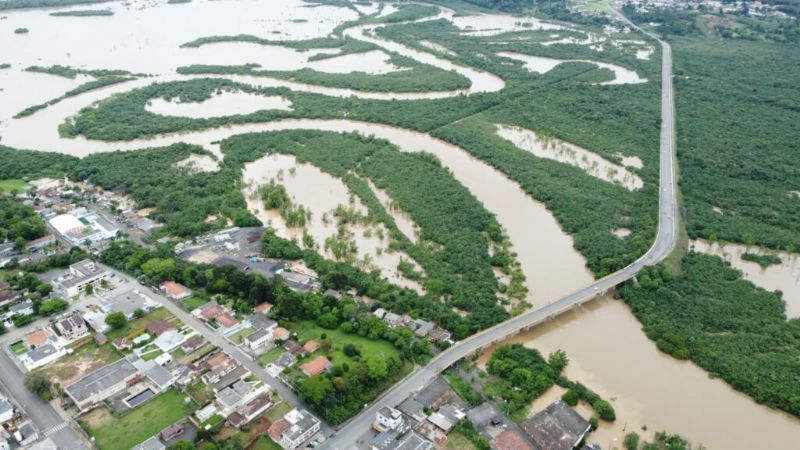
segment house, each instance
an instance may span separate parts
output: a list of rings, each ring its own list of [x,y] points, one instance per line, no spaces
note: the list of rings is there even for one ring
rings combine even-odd
[[[305,375],[310,377],[328,371],[332,368],[332,364],[326,356],[320,356],[305,364],[301,365],[301,370]]]
[[[285,352],[280,355],[274,362],[275,365],[280,366],[286,368],[290,367],[296,364],[297,360],[296,356],[290,352]]]
[[[216,317],[216,321],[219,326],[220,332],[225,336],[229,336],[238,332],[245,328],[245,324],[233,317],[230,313],[226,312]]]
[[[318,350],[320,346],[317,342],[313,340],[309,340],[303,345],[303,349],[305,353],[310,354]]]
[[[269,434],[275,437],[277,442],[285,449],[290,450],[294,449],[298,447],[317,433],[320,429],[320,421],[306,410],[293,409],[286,414],[283,419],[275,423],[270,427]]]
[[[112,341],[112,345],[115,349],[120,350],[129,350],[133,348],[133,344],[129,339],[125,338],[117,338]]]
[[[515,429],[508,429],[501,432],[490,441],[490,445],[492,449],[501,450],[535,450]]]
[[[4,306],[19,299],[21,297],[22,293],[18,291],[13,291],[9,289],[0,290],[0,306]]]
[[[290,333],[286,328],[280,327],[276,327],[278,328],[274,329],[273,334],[274,339],[283,341],[288,339],[290,335]]]
[[[286,285],[290,290],[303,293],[311,291],[317,291],[321,288],[321,284],[315,277],[304,274],[282,270],[278,274],[284,281]]]
[[[256,395],[254,386],[244,380],[240,380],[227,387],[217,392],[215,400],[219,411],[222,416],[227,416],[233,412],[238,407]]]
[[[154,340],[154,344],[162,351],[167,354],[182,345],[186,338],[185,336],[176,330],[168,330],[159,336]]]
[[[436,327],[428,333],[428,337],[433,341],[444,341],[452,343],[451,336],[450,332],[439,327]]]
[[[253,315],[248,318],[251,327],[257,330],[265,330],[271,334],[277,327],[277,322],[262,315]]]
[[[178,423],[171,425],[165,429],[160,432],[160,436],[163,441],[168,441],[184,433],[185,428],[183,423]]]
[[[179,283],[172,281],[167,281],[161,284],[161,289],[166,295],[166,296],[175,301],[179,301],[188,297],[193,293],[187,287]]]
[[[47,328],[43,328],[27,335],[22,341],[28,352],[18,355],[19,359],[28,370],[32,370],[50,363],[67,354],[68,352],[61,343],[59,338]]]
[[[383,317],[384,322],[385,322],[392,328],[398,327],[398,326],[402,325],[403,320],[401,315],[396,314],[391,312],[387,312]]]
[[[55,243],[56,241],[55,237],[51,234],[46,235],[46,236],[36,239],[27,242],[27,250],[32,253],[39,251],[46,247]]]
[[[262,393],[246,403],[235,412],[228,416],[228,422],[235,427],[238,428],[248,423],[266,411],[272,404],[271,396],[267,393]]]
[[[590,424],[565,403],[560,400],[553,403],[520,425],[523,430],[537,446],[551,450],[573,450],[590,430]]]
[[[264,329],[261,329],[250,335],[245,337],[244,341],[249,348],[254,351],[265,346],[272,341],[272,334]]]
[[[421,319],[416,320],[417,327],[414,333],[417,337],[422,338],[426,336],[434,329],[435,325],[433,322],[426,321]]]
[[[392,430],[388,430],[377,435],[371,442],[371,450],[429,450],[433,448],[433,443],[421,435],[410,429],[410,427],[405,426],[398,429]]]
[[[404,422],[403,414],[397,409],[387,406],[382,406],[376,414],[376,419],[373,425],[374,429],[379,432],[383,432],[389,430],[393,430],[399,428]]]
[[[373,313],[374,315],[380,319],[383,319],[387,312],[384,308],[377,308]]]
[[[340,291],[329,289],[323,293],[323,296],[330,297],[331,297],[339,301],[343,298],[343,293]]]
[[[165,320],[160,320],[151,322],[146,325],[146,331],[155,337],[159,337],[164,333],[168,331],[177,331],[177,327],[173,324]]]
[[[199,349],[204,346],[206,342],[204,338],[200,335],[196,335],[183,343],[181,348],[186,354],[191,353]]]
[[[201,409],[200,409],[194,414],[197,419],[198,423],[201,423],[206,421],[216,414],[218,413],[217,407],[214,403],[210,403]]]
[[[12,404],[4,396],[0,395],[0,429],[2,429],[2,425],[9,421],[13,419],[14,415],[14,409]]]
[[[33,315],[35,312],[33,306],[33,302],[30,300],[26,300],[26,301],[15,304],[10,307],[8,311],[8,316],[10,317],[16,315]]]
[[[69,271],[67,276],[63,279],[57,281],[56,283],[59,288],[64,291],[67,297],[79,295],[89,285],[100,281],[109,277],[111,273],[93,261],[88,259],[84,259],[69,266]]]
[[[467,415],[462,411],[451,404],[444,404],[439,410],[428,416],[427,420],[440,429],[446,434],[450,432],[458,421],[464,418]]]
[[[295,355],[299,354],[303,352],[303,347],[299,345],[300,344],[293,340],[289,340],[285,342],[284,343],[283,348],[288,351]]]
[[[72,400],[80,411],[85,411],[115,394],[119,393],[139,381],[142,377],[138,369],[125,357],[116,362],[102,367],[86,375],[72,383],[64,389],[65,394]]]
[[[158,436],[152,436],[147,440],[140,444],[139,444],[130,450],[165,450],[166,446],[161,442]]]
[[[264,302],[254,307],[254,312],[257,314],[267,314],[272,308],[273,306],[274,305],[268,302]]]
[[[100,346],[105,344],[108,340],[107,336],[103,333],[101,332],[97,332],[94,336],[94,341],[96,345]]]
[[[90,333],[87,325],[83,318],[77,312],[65,318],[57,321],[55,325],[57,330],[63,337],[69,341],[76,340],[88,335]]]
[[[157,305],[151,298],[141,292],[137,289],[126,289],[113,293],[108,296],[103,296],[100,302],[100,307],[105,314],[120,312],[124,314],[128,320],[133,320],[137,310],[149,311]]]
[[[221,306],[214,301],[210,301],[192,311],[192,314],[199,319],[206,321],[213,319],[215,319],[227,311]]]

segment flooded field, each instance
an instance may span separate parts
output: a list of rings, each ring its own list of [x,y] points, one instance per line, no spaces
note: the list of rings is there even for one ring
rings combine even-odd
[[[769,291],[781,290],[786,306],[786,314],[788,318],[800,318],[800,254],[794,253],[766,251],[757,247],[728,243],[723,244],[704,240],[694,240],[689,243],[695,251],[718,256],[731,263],[733,267],[743,272],[744,278]],[[742,255],[746,253],[761,255],[768,254],[779,257],[782,263],[763,267],[755,262],[743,260]]]
[[[421,292],[422,288],[415,282],[402,277],[396,270],[400,260],[413,261],[409,256],[401,252],[388,250],[389,233],[383,224],[349,224],[342,227],[344,233],[340,234],[338,221],[334,214],[337,207],[348,208],[364,216],[368,216],[368,210],[348,189],[342,181],[322,171],[310,164],[298,163],[293,155],[272,154],[247,164],[243,172],[243,194],[251,211],[264,223],[274,228],[279,236],[290,239],[295,239],[304,246],[304,230],[313,238],[315,248],[327,257],[334,258],[333,252],[327,248],[326,242],[337,237],[348,241],[355,245],[355,264],[366,269],[378,268],[385,277],[395,283]],[[307,209],[312,213],[305,226],[289,226],[279,210],[268,210],[257,193],[258,187],[270,181],[274,181],[284,186],[293,204]]]
[[[580,62],[593,64],[602,69],[607,69],[613,72],[615,77],[613,80],[597,83],[603,85],[628,84],[634,84],[646,82],[647,80],[641,77],[634,71],[614,64],[590,60],[564,60],[523,54],[511,52],[500,52],[497,56],[513,59],[523,62],[526,68],[530,71],[542,74],[551,70],[560,64],[570,62]]]
[[[625,168],[603,158],[595,153],[577,146],[573,144],[556,139],[539,136],[533,131],[511,126],[497,125],[497,135],[511,142],[519,148],[528,151],[538,157],[549,159],[568,164],[581,169],[589,175],[605,181],[620,185],[631,191],[640,189],[643,185],[642,179]]]

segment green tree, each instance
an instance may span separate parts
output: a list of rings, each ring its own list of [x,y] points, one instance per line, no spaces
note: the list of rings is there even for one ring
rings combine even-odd
[[[371,354],[364,357],[364,361],[366,365],[368,375],[372,380],[377,381],[385,378],[388,373],[387,363],[385,359],[378,355]]]
[[[639,436],[636,432],[632,432],[625,435],[623,442],[623,444],[626,450],[637,450],[639,446],[640,440]]]
[[[44,374],[36,372],[27,374],[24,383],[27,389],[36,394],[45,401],[49,401],[52,397],[51,390],[51,385],[50,381]]]
[[[126,326],[127,322],[127,318],[125,316],[122,312],[115,312],[108,315],[105,319],[105,323],[110,326],[113,330],[117,330],[121,329]]]

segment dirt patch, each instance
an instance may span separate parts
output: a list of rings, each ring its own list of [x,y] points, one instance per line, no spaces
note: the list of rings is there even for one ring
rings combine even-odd
[[[108,409],[103,407],[104,408],[98,408],[85,415],[82,419],[83,421],[89,428],[94,429],[101,427],[108,423],[112,420],[112,414]]]

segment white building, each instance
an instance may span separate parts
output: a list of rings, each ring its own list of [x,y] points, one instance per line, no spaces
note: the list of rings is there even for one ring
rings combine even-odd
[[[56,231],[73,245],[80,246],[87,242],[93,243],[114,238],[118,235],[119,229],[113,224],[98,214],[88,211],[84,208],[78,208],[67,214],[61,214],[50,219],[49,223]]]
[[[378,432],[382,432],[396,429],[402,425],[404,421],[402,413],[397,409],[387,406],[382,406],[376,414],[376,420],[373,426]]]
[[[293,409],[285,415],[283,420],[289,423],[289,427],[281,435],[280,445],[286,449],[294,449],[300,446],[304,442],[309,439],[320,430],[320,420],[305,410]]]
[[[76,312],[63,319],[57,321],[55,325],[58,331],[64,339],[71,341],[79,339],[88,335],[89,331],[85,320]]]
[[[100,281],[110,276],[110,272],[89,259],[85,259],[69,266],[69,274],[56,282],[59,288],[65,291],[67,297],[71,297],[80,294],[89,285]]]

